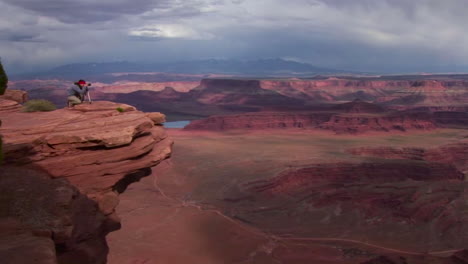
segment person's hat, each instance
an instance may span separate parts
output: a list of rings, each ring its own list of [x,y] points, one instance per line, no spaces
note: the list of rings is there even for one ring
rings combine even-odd
[[[77,84],[82,85],[86,85],[86,81],[81,79],[77,82]]]

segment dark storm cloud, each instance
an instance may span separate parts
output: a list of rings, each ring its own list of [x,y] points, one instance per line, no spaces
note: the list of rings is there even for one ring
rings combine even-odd
[[[231,0],[4,0],[0,1],[0,54],[8,54],[4,61],[34,65],[58,64],[83,61],[144,60],[177,60],[207,58],[244,58],[279,57],[292,58],[323,66],[350,69],[399,69],[410,66],[414,68],[451,63],[468,64],[468,31],[464,28],[468,23],[468,10],[464,0]],[[47,41],[43,43],[32,43],[41,40]]]
[[[222,4],[225,0],[130,0],[46,0],[42,1],[32,0],[3,0],[3,2],[33,11],[40,15],[55,18],[66,23],[89,23],[112,20],[124,15],[140,15],[148,11],[157,10],[155,14],[164,17],[170,17],[174,18],[181,17],[193,16],[201,14],[200,8],[206,5],[213,5]]]
[[[63,22],[70,23],[88,23],[111,20],[122,15],[137,15],[155,8],[169,8],[174,1],[168,0],[126,0],[122,1],[116,0],[47,0],[43,1],[31,0],[2,0],[6,3],[24,8],[24,9],[36,12],[40,15],[55,18]]]
[[[22,42],[44,42],[44,41],[40,39],[40,35],[38,34],[33,34],[21,33],[13,32],[9,30],[0,30],[0,41]]]
[[[358,8],[364,9],[371,11],[381,8],[384,6],[400,10],[410,17],[414,16],[422,8],[434,12],[434,16],[440,15],[444,15],[443,13],[449,14],[452,16],[464,16],[468,10],[468,6],[466,0],[448,0],[444,1],[438,0],[309,0],[316,3],[322,3],[332,7],[338,8],[344,10],[350,10]]]

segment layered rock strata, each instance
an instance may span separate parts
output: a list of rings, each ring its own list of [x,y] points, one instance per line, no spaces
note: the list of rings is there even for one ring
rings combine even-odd
[[[448,164],[452,164],[462,171],[468,171],[468,141],[466,140],[458,143],[450,144],[435,148],[426,149],[422,148],[403,148],[381,147],[365,147],[348,149],[347,152],[355,155],[366,156],[370,156],[388,159],[400,159],[423,160]]]
[[[258,113],[250,113],[237,115],[215,116],[193,121],[184,128],[187,130],[215,130],[217,131],[235,129],[277,129],[298,128],[331,130],[337,133],[361,133],[369,131],[381,131],[385,132],[390,131],[425,130],[431,130],[437,128],[437,125],[430,115],[422,113],[373,114],[355,114],[323,112],[297,113],[279,112],[262,112]]]
[[[15,112],[16,112],[20,111],[21,107],[21,106],[22,105],[17,102],[12,100],[4,99],[0,98],[0,113]]]
[[[452,165],[443,163],[400,160],[390,160],[357,164],[345,163],[314,164],[302,168],[285,170],[274,178],[245,183],[243,191],[233,190],[233,194],[228,201],[236,207],[227,205],[226,211],[235,210],[235,215],[244,221],[271,230],[275,230],[283,236],[288,237],[336,238],[347,240],[364,241],[369,245],[373,245],[416,252],[435,252],[451,250],[455,251],[465,249],[468,235],[465,175]],[[289,225],[293,220],[295,225]]]
[[[115,213],[115,208],[118,203],[118,193],[124,191],[127,185],[152,172],[151,168],[170,156],[172,142],[161,125],[155,124],[164,120],[164,115],[157,113],[145,114],[128,105],[105,102],[93,102],[93,104],[83,104],[70,108],[47,112],[24,113],[20,112],[2,112],[3,125],[0,130],[4,140],[5,163],[9,166],[27,168],[42,172],[41,180],[37,184],[52,182],[63,182],[63,186],[53,186],[48,190],[43,190],[53,196],[57,187],[71,197],[64,206],[70,210],[65,213],[68,233],[60,236],[64,239],[57,240],[55,231],[48,227],[39,233],[54,241],[59,263],[105,263],[106,247],[105,234],[120,227],[119,219]],[[15,170],[2,170],[2,180],[16,182],[11,178],[15,177]],[[44,204],[52,208],[57,206],[53,199],[45,198]],[[62,214],[52,215],[50,221],[61,221]],[[20,217],[19,224],[25,226],[24,230],[36,230],[28,226]],[[34,199],[44,199],[32,195],[29,203],[35,203]],[[80,200],[79,205],[74,205],[76,199]],[[91,247],[82,244],[90,242]],[[89,248],[94,247],[99,254]],[[48,199],[54,204],[48,204]],[[18,217],[12,216],[17,221]]]
[[[27,101],[28,100],[28,96],[27,92],[19,90],[15,90],[7,89],[3,95],[0,95],[0,99],[11,100],[19,103],[23,103]]]

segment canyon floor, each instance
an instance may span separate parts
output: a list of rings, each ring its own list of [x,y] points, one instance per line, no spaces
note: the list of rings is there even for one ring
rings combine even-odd
[[[427,161],[354,155],[352,149],[388,147],[399,149],[434,149],[467,143],[468,131],[464,129],[439,129],[425,132],[387,133],[369,133],[357,135],[337,135],[328,131],[295,131],[267,130],[252,132],[234,131],[222,133],[168,129],[168,133],[175,141],[172,157],[153,169],[153,174],[132,185],[122,194],[117,211],[122,221],[122,229],[107,235],[110,251],[108,264],[134,264],[191,263],[195,264],[244,263],[367,263],[450,263],[465,263],[461,262],[449,262],[452,254],[465,248],[468,243],[468,209],[466,203],[468,183],[463,179],[468,173],[464,162],[455,169]],[[347,173],[369,169],[371,181],[347,180],[339,186],[326,176],[330,174],[347,177]],[[298,179],[302,170],[312,168],[322,171],[316,175],[326,178],[309,185]],[[417,179],[405,178],[405,171],[414,171],[435,177],[430,179]],[[397,179],[387,179],[388,175],[372,176],[386,170],[388,164],[396,168]],[[455,217],[442,208],[455,208]],[[405,201],[412,205],[400,204]],[[359,164],[368,164],[361,168]]]

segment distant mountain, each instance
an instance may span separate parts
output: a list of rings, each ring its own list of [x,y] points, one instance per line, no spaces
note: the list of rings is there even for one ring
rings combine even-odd
[[[154,72],[173,73],[196,74],[225,74],[243,76],[269,77],[276,76],[308,76],[320,74],[338,74],[347,73],[346,71],[317,67],[310,64],[280,59],[265,59],[242,61],[244,60],[230,60],[210,59],[206,60],[182,61],[162,63],[147,63],[125,62],[89,63],[79,63],[60,66],[44,72],[21,75],[24,77],[47,78],[45,77],[63,78],[79,76],[93,76],[111,73],[124,72],[128,73],[137,72]]]

